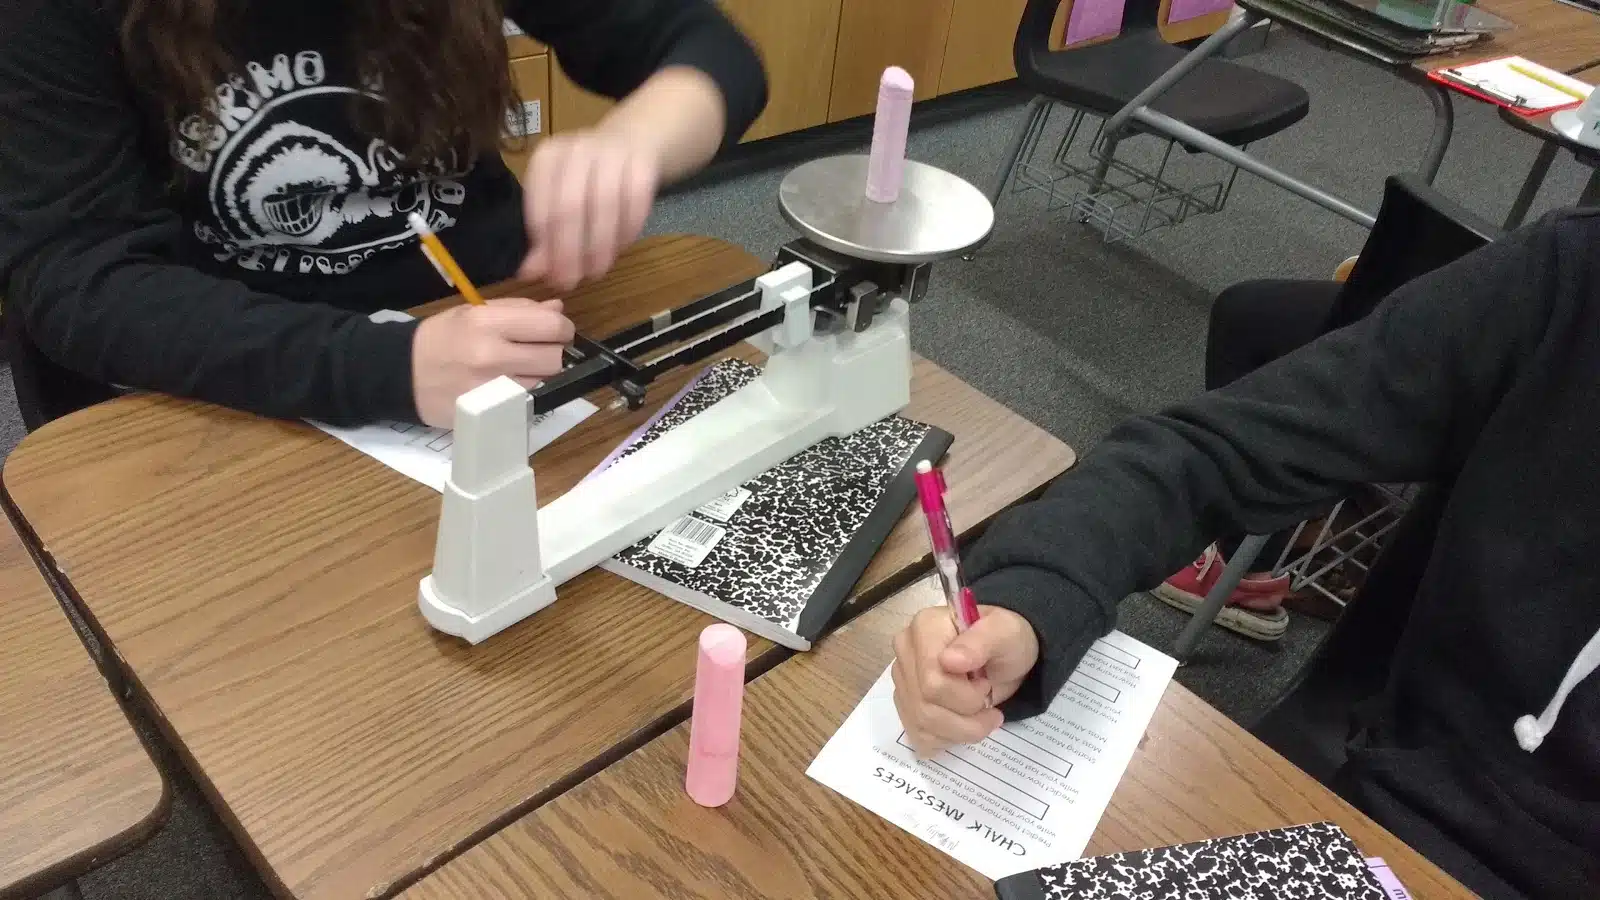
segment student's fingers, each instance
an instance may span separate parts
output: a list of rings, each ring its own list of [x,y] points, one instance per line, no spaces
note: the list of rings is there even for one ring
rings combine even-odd
[[[549,245],[548,282],[559,291],[566,291],[576,287],[583,277],[584,254],[587,235],[585,223],[588,195],[594,189],[593,178],[595,173],[585,155],[590,151],[588,147],[575,145],[567,157],[554,190],[553,208],[542,236]]]
[[[529,242],[529,252],[518,272],[519,277],[529,279],[543,278],[548,272],[550,261],[549,243],[545,236],[549,229],[560,171],[564,167],[568,142],[552,137],[541,143],[530,161],[525,184],[524,216]]]
[[[918,702],[910,691],[903,688],[898,679],[895,684],[894,699],[902,728],[916,756],[924,758],[937,754],[946,747],[919,726]]]
[[[903,691],[897,683],[895,702],[901,714],[901,722],[919,755],[928,755],[953,745],[975,743],[985,738],[1003,723],[1003,717],[998,710],[990,709],[968,716],[959,715],[943,707],[923,702]]]
[[[989,707],[989,685],[982,679],[972,679],[965,675],[954,676],[944,671],[938,661],[939,654],[948,641],[956,636],[956,630],[944,607],[924,609],[914,617],[911,623],[895,640],[897,666],[903,662],[907,667],[907,680],[915,682],[914,689],[922,701],[943,707],[961,715],[973,715]]]
[[[507,318],[498,324],[498,337],[507,341],[522,343],[552,344],[563,346],[571,342],[576,331],[572,321],[560,313],[542,309],[527,310],[519,315]]]
[[[999,607],[982,607],[978,622],[948,643],[939,655],[940,668],[953,675],[971,673],[983,669],[997,682],[1023,679],[1037,661],[1038,648],[1037,640],[1030,624],[1017,613]]]
[[[591,162],[590,188],[587,201],[586,242],[584,257],[584,275],[588,278],[597,278],[609,270],[619,250],[620,230],[622,226],[624,197],[629,188],[625,181],[629,159],[621,147],[600,150]]]
[[[526,379],[538,380],[559,373],[563,363],[563,346],[555,343],[504,343],[497,353],[498,364],[494,367],[498,373],[510,376],[523,383]]]
[[[646,155],[637,153],[630,156],[624,178],[625,189],[623,193],[618,252],[625,248],[639,237],[650,214],[659,184],[659,174],[655,161]]]

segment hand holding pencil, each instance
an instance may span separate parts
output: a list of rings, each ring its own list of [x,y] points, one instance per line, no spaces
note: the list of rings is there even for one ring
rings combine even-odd
[[[451,427],[458,396],[504,374],[529,387],[562,370],[564,349],[574,336],[574,326],[564,314],[561,300],[538,302],[523,298],[484,299],[442,242],[418,216],[410,222],[428,256],[447,283],[442,293],[454,287],[468,303],[428,317],[418,326],[412,341],[412,389],[419,420],[429,425]]]

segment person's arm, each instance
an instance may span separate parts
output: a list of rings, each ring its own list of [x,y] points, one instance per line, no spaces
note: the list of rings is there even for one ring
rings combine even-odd
[[[418,416],[412,397],[411,352],[414,324],[375,324],[356,314],[253,292],[238,282],[218,279],[172,262],[182,223],[165,201],[159,176],[145,157],[144,120],[132,97],[116,38],[117,23],[101,4],[70,0],[16,0],[0,7],[0,212],[0,291],[7,315],[19,315],[40,351],[60,364],[100,381],[173,393],[273,416],[308,416],[339,423]]]
[[[1205,544],[1224,532],[1271,533],[1316,513],[1357,484],[1425,481],[1456,471],[1483,424],[1542,338],[1551,319],[1560,264],[1593,253],[1593,245],[1556,248],[1574,229],[1558,232],[1548,220],[1405,286],[1359,323],[1335,332],[1233,384],[1157,415],[1133,419],[1115,430],[1040,499],[1001,517],[971,550],[967,565],[979,603],[1011,609],[1031,623],[1040,643],[1039,662],[1005,708],[1008,718],[1037,714],[1049,703],[1094,640],[1114,627],[1116,605],[1131,592],[1152,587],[1195,557]],[[1588,225],[1589,241],[1600,237],[1600,226]]]
[[[621,251],[639,237],[660,185],[685,176],[709,162],[718,148],[736,142],[765,105],[767,86],[760,61],[751,45],[709,0],[524,0],[510,4],[507,12],[526,31],[551,45],[566,72],[582,87],[623,100],[594,128],[566,130],[539,142],[524,174],[524,216],[531,246],[518,273],[523,279],[540,280],[560,292],[607,273]]]
[[[508,14],[524,31],[550,45],[566,74],[580,87],[621,102],[600,125],[643,136],[664,148],[662,178],[670,182],[703,166],[719,148],[736,143],[767,104],[767,81],[755,49],[710,0],[514,0],[506,5]]]

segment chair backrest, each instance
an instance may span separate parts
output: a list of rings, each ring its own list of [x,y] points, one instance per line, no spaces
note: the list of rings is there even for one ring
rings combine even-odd
[[[1059,9],[1067,0],[1028,0],[1017,31],[1013,46],[1014,66],[1024,82],[1039,72],[1042,60],[1052,52],[1071,52],[1052,50],[1052,29]],[[1160,0],[1124,0],[1120,36],[1125,37],[1138,32],[1158,29]],[[1085,3],[1097,0],[1070,0]]]
[[[1382,299],[1405,283],[1455,260],[1499,237],[1501,231],[1444,196],[1414,175],[1398,175],[1386,179],[1383,199],[1373,227],[1331,313],[1326,329],[1333,330],[1364,318]]]

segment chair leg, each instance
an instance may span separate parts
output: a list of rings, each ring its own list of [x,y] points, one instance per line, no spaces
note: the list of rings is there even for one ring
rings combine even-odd
[[[1229,560],[1219,580],[1208,594],[1203,604],[1195,612],[1175,643],[1173,655],[1181,665],[1186,664],[1201,636],[1213,623],[1240,582],[1249,571],[1269,539],[1268,535],[1252,535],[1245,538]]]
[[[1578,201],[1580,206],[1600,206],[1600,168],[1593,169]]]
[[[1028,143],[1028,139],[1036,129],[1039,121],[1048,110],[1049,101],[1044,96],[1035,96],[1029,103],[1021,124],[1017,130],[1003,158],[989,196],[992,207],[998,208],[999,201]],[[962,256],[965,261],[972,261],[983,244]]]
[[[1035,96],[1028,105],[1026,113],[1009,146],[1004,157],[989,196],[991,203],[996,206],[1019,161],[1028,138],[1035,128],[1039,119],[1044,115],[1049,102],[1044,96]]]
[[[1507,230],[1513,230],[1521,225],[1545,180],[1558,151],[1558,144],[1546,140],[1542,145],[1506,218],[1503,227]]]
[[[1439,171],[1453,135],[1454,113],[1451,92],[1443,86],[1430,81],[1423,87],[1433,106],[1435,117],[1435,127],[1419,173],[1429,185],[1434,182]]]

